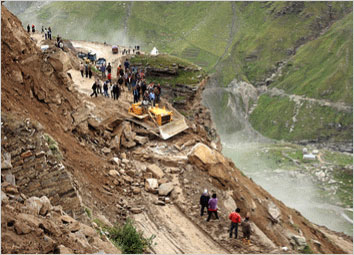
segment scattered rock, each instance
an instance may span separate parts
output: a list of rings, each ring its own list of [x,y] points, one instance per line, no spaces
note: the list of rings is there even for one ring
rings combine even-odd
[[[142,212],[142,208],[141,208],[134,207],[129,210],[134,214],[138,214]]]
[[[64,246],[64,245],[60,245],[56,248],[58,248],[59,254],[72,254],[74,253],[71,249]]]
[[[166,178],[161,178],[163,179],[159,179],[158,182],[159,185],[169,182],[168,181]]]
[[[25,201],[25,205],[27,208],[33,212],[34,212],[35,215],[39,215],[40,209],[41,211],[42,203],[38,197],[31,197]]]
[[[14,195],[18,194],[19,192],[16,186],[11,185],[7,185],[9,186],[6,186],[5,191],[6,193]]]
[[[114,157],[112,158],[111,158],[109,162],[112,164],[119,165],[119,158],[118,157]]]
[[[281,215],[281,213],[278,207],[271,201],[269,201],[268,204],[268,212],[270,216],[272,221],[276,223],[277,223]]]
[[[76,221],[76,220],[71,217],[68,215],[64,215],[60,217],[60,221],[61,220],[63,224],[70,224]]]
[[[148,143],[149,140],[148,137],[144,136],[140,136],[136,135],[134,139],[135,141],[142,145],[144,145],[144,144]]]
[[[14,226],[15,230],[18,235],[22,235],[27,234],[31,232],[31,227],[26,224],[25,224],[22,222],[16,222]]]
[[[9,199],[6,194],[2,191],[1,192],[1,200],[2,204],[4,204],[8,203]]]
[[[50,201],[46,196],[43,196],[40,198],[41,206],[39,213],[40,215],[45,216],[52,207]]]
[[[111,149],[106,147],[102,149],[102,151],[104,154],[108,154],[111,153]]]
[[[119,175],[118,171],[114,170],[110,170],[109,173],[110,176],[115,177],[119,177]]]
[[[305,238],[301,236],[293,235],[291,237],[295,242],[298,247],[298,250],[300,250],[306,247],[304,246],[307,246],[307,243]]]
[[[165,184],[161,184],[158,189],[158,194],[163,196],[167,196],[174,188],[174,187],[173,183],[163,183]]]
[[[41,151],[37,153],[34,155],[38,158],[39,158],[45,155],[45,152],[43,151]]]
[[[147,169],[147,170],[151,172],[153,176],[154,177],[158,179],[162,178],[164,176],[164,172],[162,171],[160,167],[159,168],[156,164],[152,164],[148,166]]]
[[[130,184],[131,182],[132,184],[133,180],[130,176],[124,176],[122,177],[125,182]]]
[[[133,194],[140,194],[141,193],[141,189],[137,187],[134,187],[132,190]]]
[[[10,169],[12,168],[11,159],[11,154],[6,152],[4,153],[3,154],[4,159],[1,160],[1,170],[5,170]]]
[[[6,182],[10,183],[11,185],[16,186],[15,176],[11,174],[6,174],[5,178]]]
[[[24,158],[22,159],[27,158],[31,156],[32,156],[32,152],[29,150],[27,150],[27,151],[21,154],[21,158]]]
[[[158,187],[158,180],[154,178],[148,178],[147,180],[146,178],[145,185],[145,190],[148,192],[154,192]]]

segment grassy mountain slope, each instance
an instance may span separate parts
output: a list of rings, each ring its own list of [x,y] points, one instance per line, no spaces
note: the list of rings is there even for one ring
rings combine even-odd
[[[140,45],[144,51],[150,51],[155,45],[160,51],[186,59],[204,68],[208,73],[215,73],[220,86],[226,86],[234,79],[243,80],[256,86],[263,85],[279,68],[283,62],[284,66],[277,76],[271,78],[270,88],[282,89],[288,94],[302,95],[309,98],[321,99],[352,105],[353,95],[353,46],[352,2],[287,2],[276,2],[55,2],[46,4],[39,8],[29,8],[19,16],[25,24],[35,22],[37,26],[51,26],[56,34],[73,39],[104,41],[126,45]],[[352,139],[352,112],[342,112],[330,106],[324,107],[314,103],[308,103],[299,105],[286,98],[262,95],[250,118],[252,125],[263,134],[273,138],[291,140],[331,138],[335,140]],[[327,132],[326,126],[340,126],[344,123],[349,123],[345,132],[340,128]],[[319,114],[311,117],[316,123],[326,125],[314,129],[306,113]],[[224,98],[216,111],[224,111],[228,100]],[[283,111],[276,104],[283,106],[290,111]]]
[[[343,19],[338,21],[330,28],[328,32],[303,46],[288,64],[285,69],[282,76],[270,86],[280,88],[291,94],[305,95],[312,98],[318,98],[327,99],[335,102],[340,101],[350,104],[353,102],[352,84],[353,82],[353,24],[352,15],[346,15]]]
[[[255,2],[249,3],[241,2],[237,2],[238,32],[235,36],[233,46],[229,56],[223,61],[222,70],[222,78],[223,84],[228,84],[235,76],[239,79],[244,80],[256,85],[260,82],[264,81],[276,68],[276,64],[280,61],[287,59],[292,55],[297,47],[304,43],[313,39],[326,27],[332,22],[343,17],[345,13],[352,9],[352,3],[335,2],[331,3],[323,2],[283,2]],[[332,3],[331,9],[327,6]],[[307,58],[312,58],[311,53]]]
[[[325,99],[331,102],[339,102],[351,105],[353,101],[353,28],[352,15],[347,14],[343,19],[338,21],[324,34],[300,48],[295,56],[286,65],[281,76],[273,82],[270,86],[283,89],[286,93],[302,95],[310,98]],[[251,115],[250,120],[254,128],[269,137],[277,139],[296,140],[308,139],[343,141],[352,140],[353,117],[352,111],[340,110],[330,106],[322,106],[315,102],[305,102],[299,105],[284,97],[272,97],[263,94],[258,101],[258,105]],[[284,103],[285,99],[289,103]]]

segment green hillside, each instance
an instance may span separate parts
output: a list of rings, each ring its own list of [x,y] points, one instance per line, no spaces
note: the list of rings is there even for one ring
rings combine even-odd
[[[201,66],[205,71],[216,76],[219,86],[226,86],[234,79],[246,81],[255,86],[265,85],[270,78],[269,88],[278,88],[290,95],[294,94],[316,99],[322,99],[351,106],[353,101],[353,2],[289,2],[279,1],[277,2],[54,2],[31,8],[26,4],[26,11],[18,15],[24,24],[36,22],[37,27],[42,25],[53,27],[54,35],[59,34],[66,38],[73,39],[99,41],[130,46],[140,45],[143,51],[149,52],[155,45],[161,52],[182,58]],[[250,118],[252,125],[263,134],[272,138],[290,140],[315,139],[352,140],[352,110],[342,112],[339,108],[306,102],[299,106],[287,97],[274,97],[267,94],[261,96]],[[228,98],[223,98],[215,112],[223,112]],[[346,123],[346,129],[326,128],[341,125]],[[318,114],[310,118],[318,124],[313,125],[307,113]],[[11,3],[5,3],[11,10]],[[279,74],[272,77],[275,72]]]
[[[353,101],[353,64],[353,16],[349,14],[334,24],[325,34],[301,47],[295,56],[288,63],[284,71],[284,75],[275,81],[271,86],[283,89],[290,94],[306,95],[308,97],[322,99],[327,99],[334,102],[340,101],[351,105]]]
[[[353,97],[353,16],[348,14],[343,19],[338,21],[324,34],[300,48],[297,53],[287,64],[283,71],[283,75],[279,77],[272,83],[270,87],[276,87],[282,89],[289,95],[293,94],[302,95],[309,98],[325,99],[329,102],[339,102],[347,104],[348,106],[352,105]],[[255,110],[251,115],[250,121],[254,128],[269,137],[277,139],[295,140],[314,139],[340,141],[352,140],[353,136],[352,132],[353,128],[353,115],[352,111],[340,110],[333,107],[321,106],[317,103],[304,103],[300,106],[296,106],[295,104],[284,97],[271,97],[267,95],[262,95]],[[292,119],[296,114],[296,121]],[[289,104],[283,101],[288,100]],[[293,125],[293,131],[290,130]]]

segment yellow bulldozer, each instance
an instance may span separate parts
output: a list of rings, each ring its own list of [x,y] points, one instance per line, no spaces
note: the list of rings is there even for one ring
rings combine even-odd
[[[165,107],[161,108],[156,104],[156,106],[152,106],[144,105],[140,102],[131,105],[128,111],[130,115],[131,115],[141,120],[150,117],[151,119],[159,129],[160,135],[164,140],[168,139],[185,130],[189,128],[185,121],[184,117],[176,112],[177,118],[173,118],[173,111],[168,110],[167,111]]]

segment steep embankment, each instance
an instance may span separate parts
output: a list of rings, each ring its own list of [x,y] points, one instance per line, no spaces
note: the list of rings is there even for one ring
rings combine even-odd
[[[26,24],[36,22],[36,25],[52,26],[56,32],[68,38],[73,39],[104,41],[129,45],[141,45],[147,52],[156,45],[160,51],[179,56],[202,66],[205,70],[214,72],[217,77],[217,86],[226,86],[233,80],[247,82],[257,87],[267,85],[283,89],[290,96],[273,96],[271,92],[261,96],[250,119],[254,128],[270,138],[281,139],[292,141],[339,142],[351,143],[352,139],[352,15],[352,2],[300,2],[135,2],[131,3],[117,2],[104,2],[71,3],[57,2],[44,5],[38,9],[34,6],[19,15]],[[343,112],[330,104],[324,106],[306,101],[295,101],[290,97],[295,94],[312,98],[344,103],[349,110]],[[225,95],[215,111],[226,112],[228,99]],[[7,3],[11,7],[21,12],[21,4]],[[75,29],[76,23],[80,24],[82,33]]]
[[[2,133],[2,149],[11,155],[10,164],[2,165],[16,180],[20,178],[24,185],[17,187],[20,195],[45,194],[54,205],[63,205],[63,210],[77,220],[90,225],[102,234],[104,240],[106,234],[101,231],[103,226],[123,222],[130,217],[136,219],[138,226],[143,226],[148,221],[146,232],[157,234],[159,242],[153,250],[163,251],[164,240],[168,239],[172,251],[202,253],[207,242],[215,253],[227,251],[231,253],[280,253],[283,246],[288,247],[289,252],[352,253],[352,238],[312,224],[293,209],[288,208],[240,172],[231,161],[223,156],[207,130],[210,120],[204,106],[200,105],[202,85],[197,87],[193,107],[198,112],[190,111],[193,116],[188,123],[191,128],[167,141],[158,138],[153,128],[144,128],[148,125],[153,126],[152,122],[141,123],[127,115],[127,108],[132,102],[132,94],[124,90],[118,102],[102,96],[91,98],[86,94],[80,94],[75,88],[81,86],[80,79],[70,80],[67,70],[78,73],[77,59],[69,50],[63,51],[57,49],[48,41],[51,46],[46,53],[41,52],[16,18],[2,7],[2,114],[13,115],[15,120],[29,118],[31,122],[39,122],[43,131],[52,136],[42,148],[49,154],[41,158],[40,145],[24,147],[18,145],[28,144],[26,139],[17,139],[12,119],[6,117],[2,120],[10,138],[7,142]],[[228,214],[237,206],[242,208],[242,217],[250,212],[254,230],[251,246],[244,245],[240,240],[229,239],[227,231],[229,225]],[[206,223],[204,218],[200,217],[198,204],[200,193],[204,187],[218,194],[220,220]],[[43,177],[49,177],[45,163],[57,165],[53,170],[63,171],[62,178],[48,187]],[[27,238],[32,241],[31,233],[25,233],[20,240],[9,216],[3,226],[2,237],[7,230],[17,237],[8,242],[16,243]],[[65,183],[73,187],[67,192],[58,194],[55,189]],[[66,197],[69,193],[73,201],[79,201],[75,215]],[[23,131],[25,136],[37,130],[27,123]],[[49,234],[44,221],[43,226],[35,224],[32,228],[46,228],[47,232],[38,230],[40,235]],[[25,252],[23,246],[14,245],[11,252]],[[32,163],[31,178],[24,178],[28,165]],[[62,240],[58,238],[51,242],[54,252]],[[59,161],[51,161],[50,153],[59,152]],[[189,241],[185,240],[191,232],[200,237]],[[91,244],[93,239],[77,234]],[[31,190],[26,187],[36,182],[37,186]],[[8,210],[1,213],[17,213],[7,206]],[[95,248],[85,247],[92,252],[98,252]],[[49,251],[38,247],[38,253]],[[155,230],[153,225],[158,225],[160,229]],[[161,104],[169,106],[163,99]],[[178,219],[168,219],[177,215]],[[168,234],[160,230],[167,229]],[[6,177],[2,176],[3,184]]]

